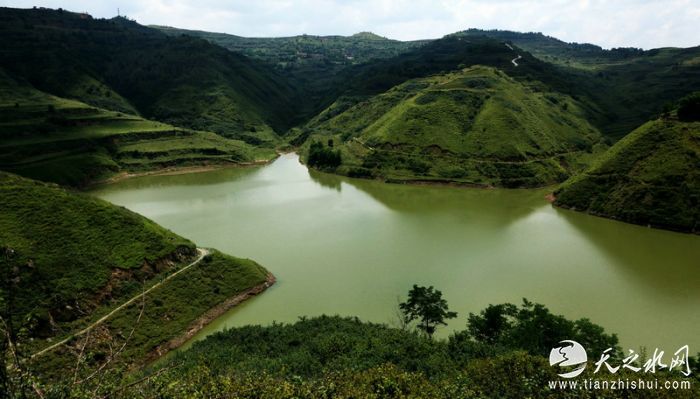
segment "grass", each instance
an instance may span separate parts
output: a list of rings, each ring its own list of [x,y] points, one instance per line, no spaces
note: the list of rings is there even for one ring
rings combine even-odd
[[[87,336],[76,337],[66,345],[36,359],[32,364],[33,369],[39,371],[43,377],[60,381],[65,374],[62,370],[75,368],[76,355],[80,347],[87,342],[88,357],[86,364],[77,373],[86,375],[107,358],[114,346],[127,343],[114,364],[136,369],[150,362],[170,349],[169,342],[184,335],[192,324],[210,309],[250,288],[264,283],[268,272],[254,261],[233,257],[213,250],[201,262],[148,294],[143,302],[137,301],[108,319]],[[113,306],[101,306],[89,316],[70,323],[70,330],[75,331],[83,328],[109,311]],[[148,287],[160,281],[169,272],[165,272],[143,283]],[[134,280],[132,292],[137,295],[142,285]]]
[[[572,173],[582,168],[594,152],[600,151],[601,134],[586,120],[581,105],[571,97],[556,92],[544,91],[537,85],[526,85],[493,68],[478,66],[456,72],[411,80],[369,99],[348,105],[337,102],[311,121],[305,128],[312,141],[331,137],[341,148],[344,163],[337,171],[344,174],[352,174],[360,170],[370,176],[393,180],[417,180],[454,181],[471,184],[498,186],[541,186],[562,181]]]
[[[0,114],[6,117],[0,125],[0,168],[32,178],[78,187],[107,178],[119,172],[135,172],[175,166],[235,163],[244,163],[271,159],[276,155],[272,149],[252,146],[242,141],[229,139],[213,133],[180,128],[132,115],[101,109],[76,101],[49,95],[0,73]]]
[[[194,244],[132,212],[86,195],[76,194],[56,186],[25,179],[12,174],[0,173],[0,183],[3,211],[0,215],[0,240],[4,246],[12,248],[17,254],[17,263],[23,265],[22,279],[17,298],[17,311],[21,314],[34,314],[47,328],[49,320],[61,321],[84,315],[92,305],[90,301],[111,281],[113,270],[139,270],[146,264],[153,264],[180,253],[185,257],[194,253]],[[73,311],[65,311],[70,306]]]
[[[34,353],[50,345],[53,340],[69,337],[148,287],[156,284],[178,268],[190,263],[195,258],[195,244],[130,211],[84,194],[75,193],[52,184],[38,182],[0,171],[0,202],[4,205],[0,217],[0,241],[3,247],[2,268],[3,277],[2,300],[5,305],[12,294],[12,317],[23,340],[25,354]],[[144,315],[137,321],[141,308],[140,300],[120,311],[89,333],[37,358],[32,364],[35,370],[45,377],[65,376],[66,367],[75,367],[76,353],[87,337],[89,355],[85,363],[92,366],[99,365],[106,357],[111,345],[126,338],[133,327],[137,326],[117,363],[126,366],[140,365],[153,358],[156,348],[185,333],[186,328],[208,310],[245,290],[265,282],[268,272],[254,261],[236,258],[212,250],[201,262],[146,295]],[[7,247],[14,251],[11,255],[6,252]]]
[[[666,228],[688,232],[700,233],[700,122],[680,122],[673,115],[648,122],[618,142],[588,169],[563,184],[555,193],[557,205],[633,223]]]
[[[508,31],[471,29],[453,35],[467,37],[479,37],[486,36],[512,43],[535,56],[565,75],[570,94],[592,102],[598,110],[590,113],[589,119],[614,143],[647,121],[658,116],[666,104],[676,101],[689,93],[700,89],[700,47],[680,48],[662,48],[646,50],[635,48],[617,48],[606,50],[594,44],[567,43],[540,33],[525,33]]]

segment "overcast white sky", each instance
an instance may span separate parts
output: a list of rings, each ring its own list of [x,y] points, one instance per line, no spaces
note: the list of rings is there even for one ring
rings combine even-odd
[[[440,37],[446,34],[469,28],[502,29],[521,31],[539,31],[566,41],[588,42],[607,47],[630,46],[648,48],[667,46],[686,47],[700,45],[700,0],[675,0],[661,1],[639,0],[584,0],[574,1],[552,0],[300,0],[6,0],[0,0],[2,6],[28,8],[33,6],[58,7],[74,11],[86,11],[96,17],[114,17],[119,7],[121,13],[143,24],[155,24],[257,37],[286,36],[301,34],[329,35],[334,34],[348,35],[361,31],[370,31],[391,38],[402,40]]]

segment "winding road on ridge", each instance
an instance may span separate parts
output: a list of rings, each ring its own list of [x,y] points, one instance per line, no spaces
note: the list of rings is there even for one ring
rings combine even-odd
[[[107,314],[88,326],[78,332],[39,351],[29,357],[32,359],[56,348],[57,347],[66,343],[72,339],[84,334],[88,332],[111,317],[117,312],[132,304],[163,284],[185,271],[199,263],[205,256],[209,254],[209,250],[202,248],[196,248],[199,255],[196,260],[184,267],[178,270],[161,281],[155,284],[148,289],[131,298],[111,311]]]
[[[512,59],[511,61],[515,67],[518,67],[518,65],[517,61],[521,59],[522,57],[519,53],[516,58]],[[504,43],[506,47],[507,47],[511,50],[514,51],[514,48],[508,43]]]

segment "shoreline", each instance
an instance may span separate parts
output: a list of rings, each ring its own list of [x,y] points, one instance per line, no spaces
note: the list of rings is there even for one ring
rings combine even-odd
[[[300,164],[304,165],[307,169],[315,172],[339,177],[370,181],[375,181],[387,184],[418,186],[450,187],[489,190],[503,189],[508,190],[535,190],[540,189],[551,188],[553,189],[564,182],[546,184],[539,186],[528,186],[508,187],[482,183],[477,183],[457,180],[433,178],[428,177],[422,178],[418,177],[410,178],[399,178],[383,177],[379,176],[375,177],[369,177],[349,176],[345,174],[338,173],[321,170],[311,167],[304,162],[299,154],[295,151],[290,152],[296,153]]]
[[[208,172],[216,170],[232,168],[242,168],[267,165],[278,159],[281,153],[277,153],[275,156],[267,160],[257,160],[249,162],[236,163],[232,162],[211,164],[207,165],[179,166],[173,166],[141,172],[133,172],[124,171],[106,179],[100,180],[88,184],[81,190],[88,190],[100,186],[114,184],[128,179],[149,176],[169,176]]]
[[[205,327],[222,315],[245,301],[262,293],[276,283],[276,278],[269,270],[264,282],[255,286],[249,288],[227,299],[211,308],[202,314],[196,319],[190,323],[182,333],[155,348],[147,354],[142,366],[147,366],[156,362],[161,359],[169,353],[177,349],[186,343],[191,339]]]
[[[583,210],[556,202],[556,197],[552,194],[553,200],[550,202],[553,208],[574,212],[608,220],[626,224],[628,225],[669,232],[693,236],[693,235],[700,236],[700,230],[687,229],[672,225],[667,225],[651,223],[643,223],[624,219],[615,216],[589,210]]]

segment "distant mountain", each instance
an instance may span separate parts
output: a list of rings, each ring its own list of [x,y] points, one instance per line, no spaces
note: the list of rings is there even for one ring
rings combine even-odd
[[[536,56],[544,61],[577,67],[594,66],[602,64],[606,61],[621,60],[642,54],[643,50],[635,48],[622,48],[610,50],[606,50],[597,45],[588,43],[571,43],[537,32],[519,32],[504,30],[491,30],[469,29],[464,31],[456,32],[450,36],[464,37],[485,36],[515,44]]]
[[[484,36],[465,37],[447,36],[441,39],[431,41],[421,46],[402,53],[394,57],[356,66],[343,72],[339,81],[339,90],[345,94],[377,94],[407,80],[457,70],[474,65],[486,65],[506,71],[511,76],[522,81],[538,81],[562,91],[568,90],[577,83],[568,81],[569,75],[551,65],[536,58],[527,52],[515,46],[509,46],[503,41]],[[512,62],[521,56],[517,65]]]
[[[556,198],[555,205],[627,222],[689,232],[700,233],[700,121],[680,121],[673,114],[646,123],[618,142],[605,153],[588,169],[563,184],[555,193]]]
[[[587,97],[599,107],[601,113],[592,119],[601,131],[614,142],[618,140],[648,120],[659,115],[664,106],[689,93],[700,89],[700,46],[688,48],[663,48],[647,50],[625,47],[607,50],[593,44],[568,43],[541,33],[525,33],[508,31],[471,29],[450,35],[457,37],[489,37],[516,45],[541,60],[555,66],[568,75],[567,80],[571,83],[572,93],[580,97]]]
[[[197,38],[180,36],[173,37],[123,18],[93,19],[89,15],[49,9],[18,9],[0,8],[0,67],[13,78],[26,81],[37,89],[58,96],[77,100],[109,110],[131,113],[182,127],[215,132],[225,137],[241,139],[253,144],[273,147],[278,144],[278,136],[291,126],[297,114],[295,106],[298,102],[291,87],[271,67]]]
[[[488,186],[523,187],[540,186],[560,182],[585,164],[601,139],[599,132],[587,122],[581,104],[569,96],[552,91],[543,91],[540,83],[525,84],[492,67],[475,66],[462,71],[409,80],[385,92],[348,106],[338,101],[307,125],[308,143],[333,141],[332,151],[340,148],[343,164],[335,171],[353,176],[376,177],[393,181],[429,180]]]
[[[152,26],[172,36],[189,36],[202,38],[233,51],[264,62],[272,66],[290,82],[296,89],[303,105],[301,121],[312,117],[327,104],[329,95],[339,83],[336,75],[351,66],[392,57],[422,45],[428,41],[412,41],[404,42],[385,38],[369,32],[362,32],[349,36],[324,36],[302,35],[288,37],[266,38],[250,38],[227,34],[198,31],[159,26]]]
[[[381,36],[380,36],[371,32],[366,31],[362,32],[359,32],[352,35],[351,34],[351,38],[359,39],[376,40],[390,40],[385,37]]]

